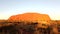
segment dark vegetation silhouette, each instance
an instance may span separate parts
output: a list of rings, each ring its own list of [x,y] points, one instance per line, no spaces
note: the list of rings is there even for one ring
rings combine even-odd
[[[16,22],[10,22],[4,21],[6,22],[1,22],[0,25],[0,34],[60,34],[60,23],[59,25],[60,21],[59,23],[57,23],[58,21],[55,22],[58,24],[51,24],[49,27],[49,24],[47,28],[40,28],[42,27],[38,28],[37,25],[40,23],[36,22],[30,22],[32,23],[29,22],[25,24],[24,21]],[[57,31],[59,32],[57,32],[53,29],[57,28]],[[47,26],[44,24],[42,24],[42,26]],[[26,22],[27,22],[27,21],[26,20]],[[2,25],[1,26],[1,24],[2,24]]]

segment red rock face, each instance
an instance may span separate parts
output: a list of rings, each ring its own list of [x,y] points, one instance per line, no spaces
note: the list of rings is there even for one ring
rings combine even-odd
[[[33,13],[24,13],[26,14],[21,14],[12,16],[7,20],[12,21],[21,21],[19,20],[24,21],[49,21],[50,20],[49,16],[45,14]]]

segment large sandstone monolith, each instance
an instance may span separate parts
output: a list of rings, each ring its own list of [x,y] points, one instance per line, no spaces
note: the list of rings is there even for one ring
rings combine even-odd
[[[23,13],[25,14],[20,14],[11,16],[8,20],[11,21],[34,21],[32,22],[39,21],[50,21],[50,17],[46,14],[42,14],[36,13]]]

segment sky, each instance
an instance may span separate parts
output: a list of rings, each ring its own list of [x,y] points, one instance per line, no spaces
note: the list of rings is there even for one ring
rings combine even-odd
[[[60,20],[60,0],[0,0],[0,19],[8,19],[10,16],[24,13],[29,12],[33,12],[37,13],[48,14],[52,20]]]

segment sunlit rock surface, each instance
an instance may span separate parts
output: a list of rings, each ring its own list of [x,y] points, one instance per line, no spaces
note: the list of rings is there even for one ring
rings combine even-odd
[[[49,16],[47,14],[43,14],[35,13],[23,13],[25,14],[20,14],[11,16],[8,20],[11,21],[29,21],[32,22],[30,21],[35,22],[46,21],[47,22],[51,20]]]

